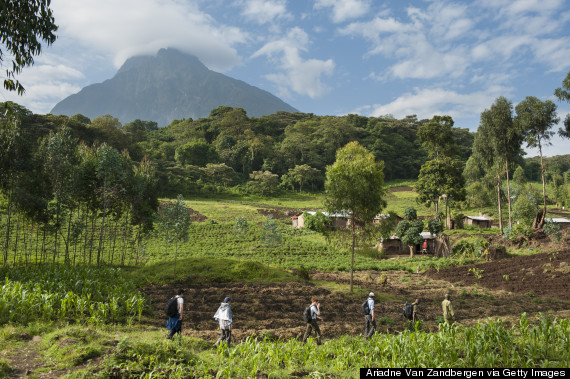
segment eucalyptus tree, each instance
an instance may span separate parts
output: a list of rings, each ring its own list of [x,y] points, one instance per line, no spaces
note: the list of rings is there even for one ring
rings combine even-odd
[[[71,136],[71,132],[68,128],[64,128],[56,133],[50,133],[50,135],[43,139],[40,145],[40,153],[43,159],[43,167],[50,179],[53,196],[56,205],[54,232],[55,230],[53,260],[55,261],[58,251],[58,235],[62,233],[62,219],[67,212],[69,215],[69,225],[71,225],[71,220],[74,201],[72,190],[73,186],[73,174],[79,163],[79,157],[77,149],[78,141]],[[69,259],[69,240],[62,235],[66,246],[65,255],[66,263]]]
[[[163,202],[159,208],[157,222],[157,233],[165,239],[167,243],[166,255],[168,250],[168,244],[174,242],[175,244],[175,252],[173,272],[173,279],[176,280],[176,267],[178,244],[188,239],[190,223],[189,209],[186,205],[182,195],[178,195],[176,201],[172,202],[172,201]]]
[[[357,142],[351,142],[336,152],[336,161],[331,165],[327,167],[326,174],[324,206],[326,210],[332,213],[342,212],[347,213],[351,223],[352,234],[351,255],[351,268],[350,287],[351,293],[353,288],[353,277],[354,255],[356,240],[356,222],[370,222],[386,206],[384,185],[383,162],[375,162],[375,156]]]
[[[562,87],[557,88],[553,94],[561,101],[565,101],[570,103],[570,73],[569,71],[566,77],[562,83]],[[567,114],[564,123],[564,129],[560,128],[558,132],[561,137],[570,138],[570,114]]]
[[[140,241],[140,237],[151,232],[154,227],[154,222],[158,206],[158,200],[156,172],[149,159],[145,155],[140,163],[133,168],[133,174],[130,178],[130,184],[127,191],[127,196],[130,207],[130,224],[137,226],[137,241]],[[125,254],[125,244],[127,236],[127,228],[128,210],[125,219],[125,226],[123,238],[123,252],[121,256],[121,264],[124,264]]]
[[[507,184],[507,197],[509,217],[509,226],[512,227],[511,203],[509,171],[511,163],[522,154],[521,147],[524,136],[522,130],[514,124],[513,115],[513,106],[511,102],[504,97],[498,97],[489,109],[484,110],[481,114],[479,127],[475,138],[473,151],[488,172],[494,166],[496,166],[496,179],[500,229],[502,234],[502,216],[500,196],[501,179],[502,173],[506,174]]]
[[[7,211],[3,263],[7,263],[11,229],[11,225],[13,206],[13,194],[17,183],[22,174],[26,171],[27,161],[31,157],[30,144],[26,139],[25,131],[21,124],[31,117],[32,113],[25,108],[14,103],[8,102],[0,103],[0,189],[5,195],[7,202]]]
[[[517,115],[515,121],[519,128],[523,130],[527,146],[533,148],[538,148],[539,152],[543,194],[543,211],[540,220],[538,220],[537,227],[543,227],[546,211],[546,186],[542,147],[551,144],[550,140],[554,133],[550,129],[559,122],[556,111],[556,105],[551,100],[542,101],[537,98],[532,96],[528,96],[515,107]]]
[[[96,176],[99,181],[97,191],[102,209],[102,219],[100,231],[97,258],[97,264],[100,265],[103,244],[106,219],[112,206],[116,205],[119,200],[121,193],[125,191],[125,184],[128,171],[130,167],[126,167],[126,162],[117,150],[105,144],[103,144],[96,152],[97,157],[96,168]]]

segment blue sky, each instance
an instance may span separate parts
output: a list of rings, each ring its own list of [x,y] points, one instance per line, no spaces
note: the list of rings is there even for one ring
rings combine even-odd
[[[557,102],[552,94],[570,70],[570,3],[563,0],[390,1],[352,0],[52,0],[52,7],[59,28],[57,41],[38,57],[34,66],[24,70],[20,78],[27,90],[24,97],[2,91],[3,100],[12,100],[24,105],[36,113],[48,113],[57,102],[87,85],[111,78],[126,59],[133,55],[154,54],[161,48],[174,47],[197,56],[209,68],[271,92],[301,111],[323,115],[340,115],[356,113],[366,116],[392,115],[398,118],[415,113],[420,118],[430,118],[436,114],[453,116],[456,126],[477,130],[480,112],[489,107],[498,96],[507,96],[515,105],[529,95],[556,101],[561,119],[570,111],[570,104]],[[552,146],[545,149],[546,156],[570,153],[570,141],[554,137]],[[537,151],[529,150],[529,156],[537,155]]]

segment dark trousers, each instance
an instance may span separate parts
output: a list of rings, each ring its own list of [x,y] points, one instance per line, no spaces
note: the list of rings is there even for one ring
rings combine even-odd
[[[303,342],[304,344],[314,328],[316,335],[316,339],[317,345],[321,345],[321,332],[317,322],[315,319],[314,319],[307,323],[306,331],[303,338]]]
[[[170,318],[168,324],[172,324],[166,327],[170,327],[170,332],[167,338],[172,339],[177,332],[181,336],[182,321],[178,319],[176,320],[172,320],[172,318]]]
[[[220,329],[221,334],[215,345],[217,345],[221,342],[225,341],[229,347],[231,343],[231,330],[229,329]]]
[[[374,333],[376,328],[376,320],[372,320],[372,316],[370,315],[366,315],[365,318],[365,333],[364,335],[366,339],[370,338]]]

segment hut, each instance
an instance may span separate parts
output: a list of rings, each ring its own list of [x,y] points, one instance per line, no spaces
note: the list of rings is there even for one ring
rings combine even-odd
[[[491,221],[490,219],[483,216],[465,216],[463,220],[464,225],[472,225],[477,226],[481,228],[491,228]]]
[[[350,214],[346,213],[340,213],[330,214],[327,212],[321,212],[325,216],[330,218],[332,222],[333,227],[338,228],[343,228],[347,227],[351,225],[350,220]],[[305,213],[309,214],[309,215],[313,216],[318,213],[315,211],[307,211],[300,214],[292,217],[292,227],[297,228],[303,228],[305,221]]]
[[[559,218],[545,218],[545,222],[549,222],[560,225],[560,229],[562,230],[568,228],[570,228],[570,220],[569,220],[565,218],[557,217]]]

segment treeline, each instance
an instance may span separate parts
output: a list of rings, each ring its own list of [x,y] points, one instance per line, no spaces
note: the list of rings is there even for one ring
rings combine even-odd
[[[83,129],[76,118],[68,118],[34,115],[24,108],[13,104],[4,104],[0,119],[0,191],[1,220],[0,242],[3,264],[21,262],[55,262],[99,264],[104,263],[136,263],[139,259],[143,235],[151,230],[158,205],[156,186],[155,170],[146,157],[134,164],[127,149],[120,151],[101,138],[106,133],[96,127]],[[118,128],[109,134],[124,135]],[[82,132],[86,133],[82,141],[77,136]]]
[[[326,166],[334,162],[336,150],[352,141],[357,141],[385,163],[385,180],[417,178],[421,165],[427,160],[427,153],[417,135],[418,129],[430,120],[419,120],[414,116],[398,119],[388,117],[338,116],[316,116],[312,114],[282,112],[257,118],[249,118],[242,108],[220,107],[213,110],[208,118],[177,120],[161,129],[155,122],[137,120],[123,125],[111,115],[104,115],[91,120],[81,115],[68,116],[36,115],[17,105],[21,118],[21,128],[26,130],[33,142],[64,127],[68,128],[72,137],[89,146],[98,146],[104,143],[120,151],[127,150],[131,159],[138,162],[146,155],[157,171],[157,188],[161,196],[175,196],[180,193],[185,195],[217,192],[236,186],[244,191],[258,192],[267,194],[279,188],[301,190],[322,190]],[[453,128],[453,137],[459,149],[459,159],[464,162],[470,157],[474,135],[467,129]]]

